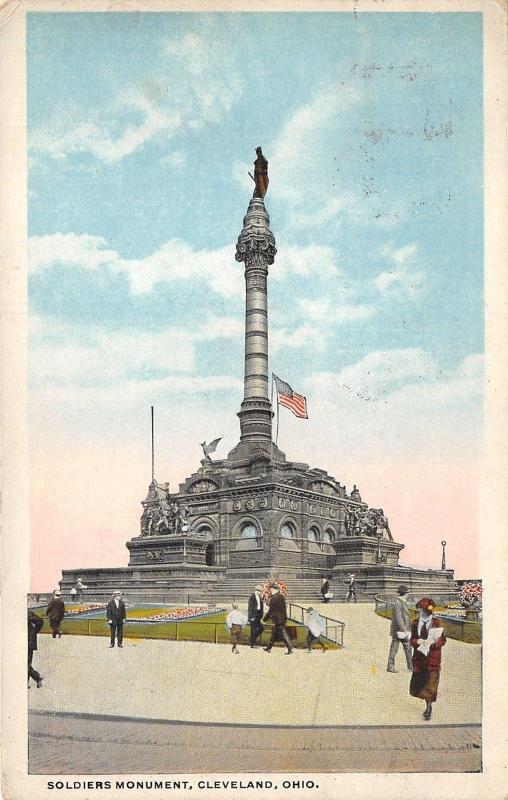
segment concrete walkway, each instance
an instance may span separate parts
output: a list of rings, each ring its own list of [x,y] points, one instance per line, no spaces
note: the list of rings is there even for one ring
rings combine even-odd
[[[443,650],[442,676],[432,721],[426,724],[421,717],[425,703],[408,695],[409,676],[401,649],[398,658],[399,674],[386,673],[386,662],[389,646],[389,622],[375,615],[373,604],[330,604],[320,607],[330,616],[346,622],[345,649],[323,653],[316,650],[310,655],[299,649],[287,657],[283,648],[275,648],[269,655],[261,649],[240,648],[240,655],[232,655],[229,646],[188,642],[172,642],[156,640],[125,640],[123,649],[110,649],[107,638],[67,636],[54,640],[47,635],[39,636],[39,649],[34,658],[34,665],[44,677],[43,687],[29,689],[29,708],[38,711],[67,712],[177,721],[248,724],[319,725],[424,725],[476,723],[481,722],[481,647],[449,640]]]

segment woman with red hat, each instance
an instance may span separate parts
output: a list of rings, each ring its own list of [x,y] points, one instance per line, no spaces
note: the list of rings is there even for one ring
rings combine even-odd
[[[437,691],[439,682],[441,662],[441,649],[447,640],[438,620],[433,616],[435,605],[431,598],[423,598],[415,605],[420,611],[419,618],[412,623],[410,644],[413,648],[413,672],[410,683],[410,695],[425,700],[426,706],[423,716],[425,720],[430,720],[432,713],[432,704],[437,698]]]

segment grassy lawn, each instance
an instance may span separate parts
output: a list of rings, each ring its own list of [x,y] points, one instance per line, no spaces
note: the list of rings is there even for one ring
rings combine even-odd
[[[124,639],[132,638],[167,639],[173,641],[200,641],[204,642],[229,643],[231,634],[225,623],[228,611],[220,611],[191,619],[153,623],[128,622],[149,615],[164,613],[171,610],[171,607],[157,606],[135,606],[127,609],[127,622],[124,626]],[[83,617],[67,617],[62,621],[61,630],[63,634],[76,635],[109,636],[110,631],[104,610],[97,610],[94,615]],[[306,640],[307,628],[295,622],[289,622],[289,627],[296,628],[296,639],[292,642],[297,646],[303,646]],[[246,625],[242,631],[240,643],[249,644],[250,626]],[[262,644],[268,644],[272,628],[267,626],[261,638]],[[48,621],[45,617],[41,633],[51,633]],[[336,645],[325,640],[325,645],[330,649],[336,649]],[[45,609],[34,609],[39,616],[43,616]],[[67,604],[67,609],[71,610],[75,605]]]
[[[446,636],[453,639],[467,643],[476,644],[481,644],[482,638],[482,627],[481,622],[477,621],[473,622],[469,621],[440,618],[439,621],[443,626]],[[379,616],[391,620],[393,611],[393,608],[387,608],[375,612]],[[418,612],[414,609],[409,609],[411,622],[418,618]],[[453,613],[453,609],[438,608],[436,613],[446,613],[448,610]]]

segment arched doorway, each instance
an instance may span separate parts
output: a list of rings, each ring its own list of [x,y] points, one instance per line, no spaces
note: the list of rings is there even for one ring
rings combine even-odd
[[[209,542],[206,546],[205,551],[205,562],[207,566],[215,566],[215,546],[213,542]]]

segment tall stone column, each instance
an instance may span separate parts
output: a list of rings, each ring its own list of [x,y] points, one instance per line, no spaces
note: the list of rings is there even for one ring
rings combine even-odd
[[[241,447],[242,451],[254,452],[259,451],[269,452],[272,440],[272,410],[269,396],[267,278],[269,265],[273,264],[276,250],[274,237],[269,227],[269,218],[262,199],[254,196],[250,201],[236,249],[236,260],[245,264],[246,297],[245,327],[244,395],[239,414],[241,431],[240,442],[249,448]]]

